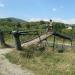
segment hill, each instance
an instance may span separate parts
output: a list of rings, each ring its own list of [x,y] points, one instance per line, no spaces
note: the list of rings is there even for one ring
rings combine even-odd
[[[1,23],[3,21],[14,22],[21,22],[19,23],[27,22],[25,21],[24,20],[12,17],[7,17],[9,18],[0,18]]]

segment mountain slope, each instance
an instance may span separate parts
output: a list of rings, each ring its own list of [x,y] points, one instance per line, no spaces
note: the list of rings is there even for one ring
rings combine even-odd
[[[12,17],[8,17],[10,18],[1,18],[0,21],[4,21],[13,22],[27,22],[25,21],[24,20]]]

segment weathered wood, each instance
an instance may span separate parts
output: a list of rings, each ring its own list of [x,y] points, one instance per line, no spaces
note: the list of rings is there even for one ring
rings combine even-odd
[[[56,36],[57,36],[64,39],[71,40],[73,39],[70,37],[57,32],[53,32],[53,35]]]
[[[11,33],[13,33],[15,40],[16,49],[19,50],[21,50],[22,49],[20,39],[20,35],[18,31],[14,31]]]
[[[55,48],[55,39],[56,39],[54,35],[53,44],[53,52]]]
[[[2,31],[0,31],[0,44],[1,46],[5,46],[5,44],[4,35]]]
[[[35,39],[31,41],[27,42],[21,45],[27,47],[34,44],[36,45],[36,44],[40,43],[40,39],[42,41],[46,39],[47,38],[53,34],[51,33],[47,33],[43,35],[42,35]],[[39,39],[39,37],[40,37],[40,38]]]

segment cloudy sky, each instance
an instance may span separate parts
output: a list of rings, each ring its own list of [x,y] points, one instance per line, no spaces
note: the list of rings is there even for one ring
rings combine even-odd
[[[75,0],[0,0],[0,18],[7,17],[15,17],[23,19],[33,21],[31,20],[36,20],[34,21],[42,19],[45,20],[49,20],[51,18],[57,21],[61,21],[71,23],[75,23]]]

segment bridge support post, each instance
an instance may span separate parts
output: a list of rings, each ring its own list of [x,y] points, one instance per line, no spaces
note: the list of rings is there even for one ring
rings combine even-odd
[[[55,48],[55,36],[54,34],[53,45],[53,52]]]
[[[21,50],[22,49],[20,39],[20,35],[18,31],[14,31],[12,32],[15,39],[16,48],[17,50]]]
[[[4,35],[2,31],[0,31],[0,43],[1,47],[4,47],[5,45]]]

